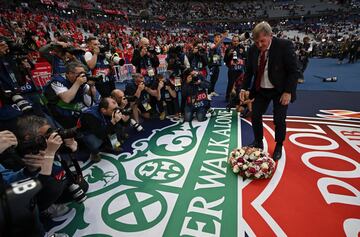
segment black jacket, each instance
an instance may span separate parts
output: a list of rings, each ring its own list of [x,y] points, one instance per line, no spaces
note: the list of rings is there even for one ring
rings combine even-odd
[[[273,37],[271,45],[269,50],[268,65],[268,73],[270,82],[275,86],[273,87],[281,93],[286,92],[291,93],[291,102],[295,101],[296,97],[296,93],[297,81],[299,74],[297,66],[297,60],[295,52],[293,43],[288,40],[280,39]],[[246,69],[244,82],[243,89],[249,89],[253,98],[256,94],[255,87],[255,82],[257,72],[258,64],[258,60],[260,52],[256,46],[252,45],[248,52],[248,55],[246,63]],[[254,81],[253,83],[250,82]]]

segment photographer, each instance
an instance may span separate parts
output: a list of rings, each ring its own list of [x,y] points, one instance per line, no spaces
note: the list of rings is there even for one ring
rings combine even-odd
[[[207,111],[210,107],[210,101],[208,100],[206,90],[209,86],[209,84],[202,75],[195,71],[191,69],[186,69],[182,75],[183,81],[182,92],[182,96],[185,101],[184,114],[184,122],[188,122],[192,121],[194,112],[196,114],[197,120],[200,122],[206,120],[206,115]]]
[[[144,82],[144,78],[141,74],[137,73],[133,75],[134,80],[130,82],[126,85],[125,92],[126,96],[133,96],[137,99],[136,100],[130,103],[133,113],[133,118],[138,124],[140,120],[139,115],[141,114],[142,117],[146,118],[150,118],[150,113],[154,110],[152,106],[151,105],[151,96],[155,97],[159,96],[157,90],[155,90],[151,89],[149,84],[144,85],[146,84]]]
[[[28,193],[22,193],[20,196],[16,194],[16,198],[21,198],[21,202],[30,202],[28,203],[17,203],[17,206],[21,213],[17,213],[10,207],[4,215],[5,220],[17,220],[17,217],[26,218],[24,223],[16,223],[16,227],[11,226],[13,222],[7,222],[6,230],[4,230],[7,234],[11,233],[15,234],[9,236],[17,236],[21,233],[26,233],[27,236],[45,236],[45,230],[40,220],[38,207],[33,202],[33,197],[28,195],[32,192]],[[19,170],[15,171],[5,168],[1,163],[0,166],[1,185],[5,184],[9,185],[27,178],[31,178],[38,177],[42,167],[44,166],[44,158],[51,153],[49,149],[47,152],[41,151],[37,154],[26,154],[22,160],[25,164],[25,167]],[[18,143],[16,136],[9,131],[0,131],[0,163],[10,155],[6,150],[16,147]],[[2,208],[4,208],[6,204],[8,205],[16,199],[7,192],[7,203],[2,203]],[[61,235],[62,236],[67,237],[66,233]],[[21,209],[21,205],[24,205],[24,209]],[[4,232],[1,229],[0,235]],[[61,234],[54,234],[54,237]],[[62,215],[65,213],[59,213]]]
[[[66,71],[65,78],[59,75],[53,77],[49,85],[45,88],[44,93],[47,100],[47,106],[53,117],[65,128],[71,128],[75,126],[78,118],[82,110],[91,105],[96,98],[96,90],[94,85],[94,81],[88,80],[86,76],[86,69],[84,65],[78,62],[71,62],[66,67]]]
[[[5,183],[8,184],[23,179],[37,176],[42,164],[41,159],[43,156],[43,154],[35,155],[26,155],[24,161],[26,160],[26,166],[18,171],[14,171],[5,168],[2,164],[4,159],[6,159],[7,154],[2,153],[11,147],[17,147],[18,143],[16,136],[11,132],[6,130],[0,132],[0,172],[2,176]]]
[[[200,43],[196,42],[193,44],[193,48],[192,51],[189,55],[188,57],[190,64],[190,65],[194,70],[199,72],[205,79],[207,76],[207,72],[206,67],[208,63],[207,56],[204,48],[201,47]]]
[[[181,46],[178,46],[174,47],[170,47],[167,56],[166,61],[168,64],[167,70],[172,71],[174,76],[180,76],[186,68],[190,68],[190,64],[188,59],[186,55],[184,54]]]
[[[99,154],[100,150],[117,154],[122,151],[121,145],[118,139],[118,135],[123,131],[123,126],[128,124],[129,119],[129,115],[123,115],[116,101],[110,97],[106,97],[101,99],[99,104],[90,108],[83,113],[79,120],[80,124],[80,129],[84,134],[83,141],[87,148],[91,152],[90,159],[95,162],[101,161]]]
[[[99,40],[93,37],[89,37],[87,40],[87,51],[84,56],[87,64],[91,71],[92,76],[98,78],[95,83],[96,87],[98,91],[102,97],[107,97],[111,95],[111,91],[115,89],[115,81],[114,72],[112,66],[116,64],[122,65],[124,64],[124,60],[120,58],[117,54],[111,54],[109,47],[101,47]]]
[[[298,80],[298,83],[304,83],[304,73],[307,67],[309,60],[310,54],[312,51],[312,47],[310,43],[310,38],[308,37],[304,37],[303,39],[303,43],[300,43],[300,44],[297,51],[296,51],[298,58],[299,65],[300,77]]]
[[[178,112],[177,95],[174,83],[170,79],[166,80],[165,79],[163,75],[157,75],[155,81],[151,87],[153,89],[157,91],[157,95],[155,99],[157,107],[159,111],[160,115],[160,120],[164,119],[166,115],[174,115]],[[164,107],[164,101],[166,106]],[[166,112],[165,114],[165,110],[166,108]]]
[[[58,75],[65,76],[66,68],[66,64],[73,61],[84,62],[84,58],[83,56],[85,52],[83,50],[74,48],[66,37],[60,37],[57,42],[52,42],[40,48],[39,51],[42,57],[46,59],[50,63],[52,67],[52,75]]]
[[[224,61],[226,64],[228,68],[228,82],[226,92],[226,101],[228,102],[230,98],[230,94],[234,84],[236,80],[237,80],[244,74],[245,70],[245,48],[240,43],[240,39],[238,35],[234,35],[232,39],[232,41],[231,45],[227,48],[225,52]]]
[[[125,96],[125,94],[122,90],[118,89],[116,89],[112,91],[111,96],[117,103],[119,107],[121,112],[126,118],[130,118],[130,123],[130,125],[134,128],[139,132],[144,130],[142,126],[139,124],[132,118],[131,119],[130,116],[132,117],[133,113],[132,109],[130,106],[129,100],[133,102],[136,98],[133,96]],[[126,140],[127,136],[125,133],[125,138]]]
[[[214,35],[214,42],[209,51],[209,60],[210,82],[211,84],[208,92],[210,96],[218,96],[218,95],[215,91],[215,86],[218,79],[221,65],[222,59],[221,47],[226,36],[227,36],[227,32],[223,33],[224,34],[216,33]]]
[[[22,54],[18,55],[20,45],[13,45],[13,43],[0,39],[0,121],[1,119],[0,129],[9,129],[14,131],[15,128],[16,118],[23,114],[32,113],[42,114],[39,102],[39,98],[36,92],[33,84],[31,80],[31,76],[29,72],[31,67],[26,58]],[[35,112],[32,103],[37,105]]]
[[[158,74],[156,70],[160,63],[158,58],[154,50],[150,50],[149,44],[149,40],[146,38],[142,38],[140,41],[139,48],[135,50],[134,51],[133,57],[131,63],[136,67],[136,71],[137,73],[141,73],[141,75],[145,77],[145,81],[150,84],[154,79],[155,75]]]

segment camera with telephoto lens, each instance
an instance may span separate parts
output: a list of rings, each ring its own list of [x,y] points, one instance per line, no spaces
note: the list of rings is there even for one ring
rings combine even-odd
[[[104,56],[106,55],[106,51],[107,53],[110,49],[109,45],[101,45],[99,48],[99,55]]]
[[[120,57],[118,53],[113,53],[112,55],[109,51],[109,53],[106,53],[105,55],[108,61],[109,60],[111,62],[112,62],[116,65],[123,66],[125,64],[125,60],[124,59]]]
[[[68,188],[69,191],[73,198],[76,202],[80,203],[86,200],[87,198],[86,194],[82,188],[81,189],[80,185],[76,183],[72,183]]]
[[[198,71],[194,71],[194,74],[190,75],[192,76],[192,79],[190,83],[196,84],[194,83],[196,83],[200,80],[199,73]]]
[[[48,137],[54,132],[58,133],[58,134],[63,140],[66,139],[73,138],[77,139],[81,137],[81,135],[78,131],[78,129],[77,127],[73,127],[73,128],[66,129],[62,128],[52,129],[54,128],[49,128],[46,134],[46,137]]]
[[[120,109],[122,108],[116,108],[112,111],[115,113],[119,111],[122,115],[129,116],[132,114],[132,110],[129,106],[128,108]]]
[[[126,107],[128,108],[120,109],[119,109],[122,114],[126,116],[130,116],[131,115],[133,111],[132,111],[131,107]]]
[[[26,55],[30,50],[28,45],[26,44],[21,44],[17,43],[11,39],[3,36],[0,36],[0,42],[4,41],[8,46],[9,50],[10,53],[15,56],[22,55]],[[26,42],[27,44],[27,41]]]
[[[232,60],[235,62],[239,61],[238,60],[237,52],[235,51],[233,52],[233,56]]]
[[[46,137],[42,136],[38,136],[34,138],[29,140],[23,141],[19,141],[18,145],[16,148],[16,150],[20,156],[22,156],[28,154],[37,154],[41,151],[46,150],[47,146],[47,144]]]
[[[144,131],[144,128],[138,123],[133,119],[130,119],[130,123],[132,127],[136,129],[138,133],[139,132]]]
[[[2,90],[4,89],[0,87],[0,99],[4,101],[7,104],[14,104],[24,113],[28,113],[33,111],[33,108],[30,102],[23,97],[20,93],[15,92],[11,90]]]

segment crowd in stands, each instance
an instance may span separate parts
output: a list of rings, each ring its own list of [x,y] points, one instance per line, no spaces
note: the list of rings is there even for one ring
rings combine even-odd
[[[36,196],[37,206],[26,207],[35,217],[32,222],[25,223],[19,230],[28,231],[26,236],[46,236],[46,229],[43,224],[48,219],[63,215],[70,210],[64,203],[71,201],[83,202],[86,198],[87,184],[79,169],[78,159],[89,159],[93,162],[100,162],[100,152],[118,154],[122,152],[122,145],[132,132],[142,132],[144,120],[166,118],[190,122],[195,119],[201,122],[214,115],[211,105],[212,97],[219,95],[215,90],[220,68],[225,63],[228,69],[228,83],[225,98],[229,108],[234,107],[245,117],[251,113],[251,100],[246,104],[240,104],[238,96],[245,70],[247,50],[252,43],[250,31],[259,17],[290,16],[308,13],[310,8],[319,12],[344,11],[345,5],[357,9],[358,1],[347,3],[312,1],[243,1],[215,2],[175,1],[172,5],[163,0],[145,1],[115,1],[103,0],[81,1],[63,1],[41,0],[14,6],[7,3],[0,13],[0,171],[3,183],[7,185],[25,178],[37,178],[39,189],[30,196]],[[341,62],[348,57],[350,63],[355,63],[360,54],[359,35],[359,19],[355,13],[341,16],[316,16],[309,18],[273,20],[276,37],[292,39],[296,45],[299,61],[299,83],[303,82],[301,75],[306,68],[309,56],[336,56]],[[11,234],[19,236],[24,233],[10,225],[6,230]],[[300,31],[304,36],[286,34],[292,30]],[[234,22],[225,20],[234,18],[254,20]],[[117,81],[125,84],[121,90],[117,85]],[[76,168],[76,172],[69,170],[70,165]],[[199,21],[202,19],[212,19],[212,21]],[[53,236],[67,236],[59,233]]]

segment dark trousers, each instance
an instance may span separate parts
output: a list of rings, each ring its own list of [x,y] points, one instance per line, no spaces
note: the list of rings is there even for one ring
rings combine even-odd
[[[220,70],[219,68],[221,67],[218,66],[212,66],[210,69],[210,87],[208,91],[209,94],[213,92],[214,92],[216,83],[218,79]]]
[[[275,126],[275,141],[281,143],[285,140],[286,130],[286,118],[287,110],[288,106],[281,105],[280,100],[282,93],[280,93],[275,89],[260,89],[260,91],[256,94],[255,99],[253,104],[252,125],[255,141],[261,142],[263,138],[263,125],[262,116],[266,111],[269,105],[270,101],[273,101],[273,114],[274,118],[273,118]]]

